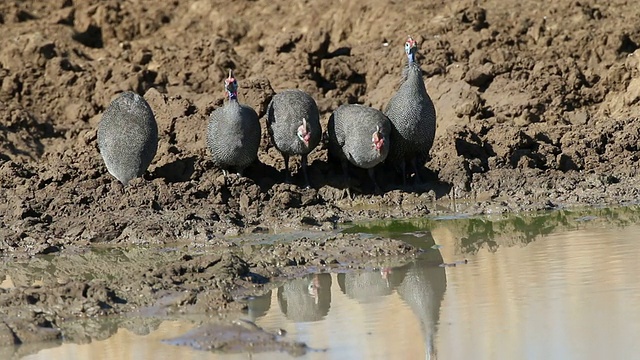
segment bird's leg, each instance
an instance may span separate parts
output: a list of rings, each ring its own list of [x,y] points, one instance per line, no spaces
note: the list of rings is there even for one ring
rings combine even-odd
[[[345,160],[341,160],[341,166],[343,173],[343,180],[344,184],[348,186],[349,184],[348,164],[349,163]]]
[[[122,195],[126,194],[126,191],[127,185],[114,178],[112,180],[112,188],[113,188]]]
[[[402,177],[403,187],[406,187],[406,162],[403,158],[402,160],[400,160],[401,171]]]
[[[341,162],[343,173],[343,183],[345,187],[344,189],[348,198],[352,200],[350,189],[351,188],[350,179],[348,172],[348,162],[345,160],[341,160]]]
[[[387,287],[390,287],[389,275],[393,272],[392,268],[388,267],[385,267],[380,270],[380,273],[383,279],[386,281]]]
[[[283,154],[285,167],[284,169],[285,175],[285,183],[289,183],[291,182],[289,170],[289,155],[285,154]]]
[[[302,169],[303,171],[305,182],[305,188],[310,188],[310,184],[307,171],[307,156],[305,153],[301,158]]]
[[[124,184],[118,180],[116,180],[114,186],[121,196],[128,196],[131,194],[130,191],[130,186]]]
[[[377,195],[378,194],[382,193],[381,189],[377,183],[375,177],[375,172],[374,167],[368,169],[368,174],[374,186],[374,191]]]
[[[223,173],[223,185],[225,186],[229,185],[227,184],[228,182],[228,171],[226,169],[222,169]]]
[[[419,173],[418,168],[419,170],[418,164],[418,160],[417,156],[412,158],[412,164],[413,170],[415,174],[414,184],[417,185],[418,185],[422,184],[422,180]]]

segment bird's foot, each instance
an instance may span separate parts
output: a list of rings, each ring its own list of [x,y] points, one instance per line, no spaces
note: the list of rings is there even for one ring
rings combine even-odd
[[[350,200],[351,202],[353,199],[353,198],[349,187],[347,187],[342,190],[342,198],[346,198]]]

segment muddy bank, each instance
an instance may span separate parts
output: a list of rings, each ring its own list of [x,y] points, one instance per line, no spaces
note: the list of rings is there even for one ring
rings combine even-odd
[[[63,341],[78,344],[107,339],[123,328],[139,335],[150,334],[164,321],[174,319],[191,323],[196,329],[166,343],[211,351],[248,351],[235,336],[226,336],[231,332],[242,337],[255,337],[258,346],[250,352],[274,350],[298,353],[310,350],[275,329],[260,329],[249,323],[237,323],[238,318],[253,317],[265,308],[254,299],[264,294],[270,303],[272,292],[276,291],[283,312],[300,321],[319,320],[329,309],[327,298],[329,272],[338,272],[337,279],[362,279],[355,293],[365,297],[379,291],[391,291],[388,281],[398,286],[418,255],[423,267],[426,262],[435,269],[442,267],[466,266],[466,258],[481,251],[495,252],[501,247],[524,247],[553,233],[588,229],[621,228],[637,223],[640,218],[640,206],[616,208],[594,208],[578,210],[564,210],[519,216],[500,214],[487,217],[461,217],[450,219],[427,218],[397,221],[384,220],[359,224],[340,235],[312,232],[291,234],[287,237],[259,235],[214,243],[182,243],[167,247],[145,246],[99,246],[90,251],[66,249],[52,255],[0,262],[0,345],[1,358],[15,357],[58,345]],[[253,312],[245,313],[249,301],[254,301]],[[317,302],[307,294],[317,290]],[[384,238],[392,232],[397,241]],[[418,250],[407,243],[424,248]]]
[[[506,5],[493,0],[473,6],[463,1],[447,4],[416,2],[401,5],[375,1],[364,7],[329,0],[290,7],[276,3],[196,1],[164,5],[142,0],[139,5],[114,2],[7,2],[0,5],[0,23],[5,34],[0,42],[0,186],[3,200],[0,204],[0,253],[50,253],[66,246],[85,246],[91,243],[161,243],[184,239],[206,241],[226,235],[301,228],[328,230],[343,222],[371,217],[417,217],[449,210],[473,213],[528,210],[631,201],[637,199],[640,79],[640,28],[633,20],[638,10],[628,3],[602,4],[563,1],[542,9],[533,2]],[[297,86],[312,94],[318,103],[324,126],[331,111],[341,104],[359,102],[382,108],[396,89],[404,61],[401,45],[408,32],[418,39],[425,82],[438,112],[438,130],[431,158],[423,170],[427,183],[417,187],[400,188],[398,177],[387,171],[378,174],[386,193],[371,195],[366,174],[354,171],[354,199],[348,199],[341,187],[341,169],[328,161],[324,146],[310,154],[312,189],[302,189],[299,175],[293,185],[283,184],[283,159],[264,134],[257,164],[247,171],[247,177],[225,180],[209,160],[204,138],[208,114],[223,102],[222,81],[227,68],[234,68],[240,83],[240,99],[264,115],[266,105],[276,91]],[[145,177],[123,190],[107,172],[96,149],[96,126],[104,109],[116,94],[127,89],[144,94],[156,114],[160,132],[159,152]],[[292,170],[296,173],[300,159],[293,159]],[[460,199],[471,204],[460,208]]]
[[[204,317],[227,313],[232,319],[245,308],[247,298],[268,291],[282,281],[314,272],[340,271],[398,265],[413,259],[421,250],[400,241],[385,238],[343,234],[318,234],[312,237],[301,236],[292,242],[270,244],[260,237],[239,245],[231,241],[214,244],[185,244],[170,248],[146,247],[137,246],[128,248],[114,247],[77,251],[65,250],[53,256],[11,261],[1,265],[0,276],[3,280],[0,290],[0,348],[4,346],[61,340],[81,343],[102,337],[102,327],[96,328],[97,334],[89,330],[73,331],[74,323],[68,320],[89,319],[118,315],[154,318],[199,314]],[[110,336],[118,329],[117,325],[104,335]]]

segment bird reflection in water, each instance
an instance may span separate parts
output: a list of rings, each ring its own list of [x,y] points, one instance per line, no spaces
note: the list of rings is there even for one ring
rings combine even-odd
[[[328,314],[331,302],[331,286],[332,280],[330,274],[324,273],[320,274],[315,274],[292,280],[278,288],[278,302],[281,310],[290,321],[301,322],[317,321],[322,319]]]
[[[288,320],[296,323],[321,321],[329,315],[332,297],[332,277],[336,278],[338,287],[334,287],[333,291],[341,291],[344,295],[365,307],[369,304],[384,302],[388,296],[398,296],[411,310],[419,324],[421,333],[419,337],[423,340],[426,359],[436,359],[437,353],[434,343],[440,314],[440,309],[446,288],[446,269],[437,265],[442,262],[442,257],[437,250],[427,252],[413,262],[396,268],[384,267],[379,270],[332,274],[324,273],[311,275],[289,281],[277,289],[277,299],[280,310]],[[268,294],[260,299],[256,298],[249,307],[255,318],[265,315],[270,305],[272,295]],[[395,324],[401,328],[404,324]],[[337,309],[342,305],[336,304]]]

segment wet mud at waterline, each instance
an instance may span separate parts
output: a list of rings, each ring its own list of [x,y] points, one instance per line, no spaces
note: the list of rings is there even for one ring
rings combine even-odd
[[[192,1],[161,4],[146,0],[131,3],[92,1],[7,1],[0,4],[0,213],[0,262],[37,261],[39,255],[57,257],[57,267],[71,267],[54,281],[35,285],[1,273],[16,286],[0,287],[0,340],[4,345],[60,338],[59,323],[69,318],[128,312],[151,307],[163,313],[190,306],[195,311],[237,310],[245,306],[238,299],[266,289],[269,283],[324,267],[377,266],[386,261],[408,261],[420,250],[390,239],[336,234],[346,223],[370,219],[413,218],[450,213],[485,214],[637,202],[638,194],[638,142],[640,138],[640,28],[637,7],[625,1],[608,3],[559,1],[543,8],[531,1],[508,4],[493,0],[478,3],[415,1],[391,4],[379,0],[362,4],[327,0],[313,3]],[[366,169],[350,168],[350,194],[345,190],[342,166],[328,156],[328,145],[322,141],[308,156],[309,189],[305,187],[299,156],[290,157],[291,183],[285,182],[284,159],[269,137],[266,124],[267,106],[276,93],[297,87],[316,100],[323,132],[331,115],[340,105],[357,103],[383,110],[398,89],[407,60],[403,47],[408,34],[418,43],[416,59],[437,115],[436,138],[421,173],[422,183],[406,183],[386,167],[375,173],[381,192],[375,192]],[[109,173],[98,150],[97,126],[112,99],[126,90],[142,95],[152,110],[158,127],[158,149],[145,174],[124,186]],[[262,131],[257,161],[239,175],[225,174],[212,161],[206,142],[209,115],[228,101],[223,84],[230,68],[238,80],[238,100],[256,110]],[[89,281],[64,261],[66,254],[91,254],[96,249],[118,253],[139,252],[140,264],[129,269],[135,276],[125,282]],[[309,231],[319,233],[263,248],[260,241],[244,243],[233,235],[260,237],[292,231]],[[167,244],[173,251],[149,250]]]

